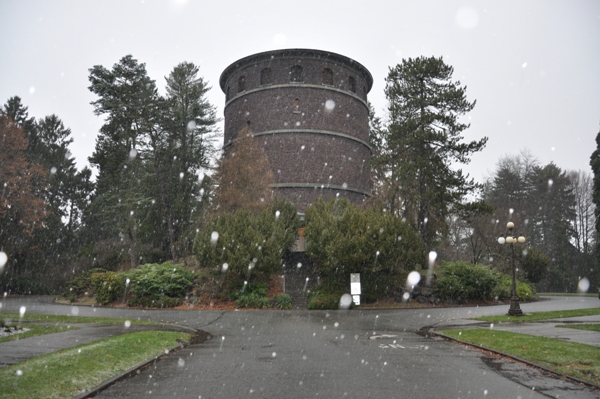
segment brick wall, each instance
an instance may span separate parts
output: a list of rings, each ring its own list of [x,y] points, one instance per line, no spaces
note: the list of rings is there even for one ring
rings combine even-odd
[[[229,66],[223,73],[220,80],[221,87],[227,96],[225,111],[225,157],[228,146],[237,136],[244,126],[249,125],[257,140],[263,144],[276,179],[276,195],[291,199],[302,210],[320,195],[330,199],[337,195],[344,196],[354,202],[362,202],[369,196],[371,185],[368,163],[370,157],[368,119],[367,94],[372,84],[372,77],[366,68],[351,59],[337,54],[315,50],[292,49],[257,54],[244,58]],[[303,67],[300,81],[291,82],[293,71],[298,66]],[[331,82],[327,80],[325,69],[331,70]]]

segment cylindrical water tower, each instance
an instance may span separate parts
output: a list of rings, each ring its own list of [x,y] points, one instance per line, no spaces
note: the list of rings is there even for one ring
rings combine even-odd
[[[230,145],[244,127],[249,126],[255,137],[263,145],[275,177],[274,189],[277,196],[289,199],[302,210],[320,196],[326,199],[343,196],[356,203],[361,203],[371,195],[370,167],[368,163],[370,156],[367,95],[372,86],[373,80],[369,71],[361,64],[347,57],[326,51],[306,49],[287,49],[259,53],[240,59],[226,68],[220,78],[220,86],[226,95],[224,144],[225,156]]]

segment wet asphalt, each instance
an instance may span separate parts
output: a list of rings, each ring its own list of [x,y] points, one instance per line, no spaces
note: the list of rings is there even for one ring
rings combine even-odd
[[[31,313],[148,319],[205,331],[211,339],[203,343],[190,345],[145,369],[137,376],[119,382],[100,392],[98,398],[132,397],[227,398],[254,396],[299,398],[314,397],[394,397],[437,398],[441,397],[526,398],[600,398],[600,391],[546,373],[531,367],[424,334],[429,329],[460,328],[490,328],[489,324],[467,320],[472,317],[507,313],[508,305],[465,308],[437,308],[393,310],[312,311],[188,311],[97,308],[53,304],[50,297],[10,297],[3,300],[0,312],[18,312],[23,305]],[[0,367],[46,353],[107,337],[147,328],[139,326],[85,324],[76,330],[0,343]],[[533,323],[495,325],[494,328],[600,346],[600,333],[554,327],[563,322],[600,322],[600,315]],[[548,300],[522,305],[523,312],[600,307],[598,298],[554,297]]]

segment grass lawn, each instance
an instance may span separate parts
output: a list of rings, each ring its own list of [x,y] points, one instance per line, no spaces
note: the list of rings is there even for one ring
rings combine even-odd
[[[494,323],[507,322],[528,322],[551,319],[559,318],[574,317],[596,315],[600,314],[600,308],[590,308],[586,309],[564,310],[558,311],[540,312],[526,313],[522,316],[510,316],[506,315],[490,316],[483,316],[474,319],[476,320],[485,321]]]
[[[177,345],[177,340],[189,341],[191,335],[184,333],[157,331],[147,331],[127,334],[93,342],[35,358],[0,369],[0,398],[17,399],[50,398],[48,399],[71,398],[84,391],[94,388],[102,382],[142,362],[163,354],[166,349]]]
[[[77,329],[69,326],[59,325],[27,325],[28,331],[7,336],[3,337],[0,337],[0,343],[12,340],[16,340],[34,336],[63,332],[69,330]]]
[[[568,328],[584,330],[595,331],[600,332],[600,324],[559,324],[561,325],[557,325],[554,327]]]
[[[561,373],[582,379],[600,385],[600,348],[598,347],[542,337],[489,329],[471,329],[469,330],[447,330],[438,332],[464,341],[506,353],[530,361]]]
[[[0,319],[8,321],[13,324],[17,323],[20,321],[44,322],[61,323],[87,323],[110,324],[121,324],[129,321],[133,324],[157,324],[157,323],[147,320],[128,319],[120,318],[91,317],[63,315],[45,315],[26,313],[21,319],[19,313],[4,312],[0,312]]]

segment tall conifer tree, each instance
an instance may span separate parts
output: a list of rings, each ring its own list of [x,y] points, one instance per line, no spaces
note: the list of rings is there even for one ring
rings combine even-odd
[[[488,138],[464,143],[462,133],[470,126],[460,121],[461,117],[473,109],[475,102],[469,102],[466,97],[466,87],[452,80],[453,68],[443,62],[442,58],[420,57],[406,59],[400,64],[390,69],[386,82],[385,94],[388,100],[389,125],[383,133],[382,142],[384,146],[375,162],[387,169],[382,172],[386,177],[388,186],[386,203],[389,210],[405,217],[418,232],[424,243],[426,251],[431,250],[446,227],[446,218],[452,206],[461,202],[467,194],[478,188],[477,184],[460,170],[453,167],[457,163],[468,164],[470,155],[484,148]]]

